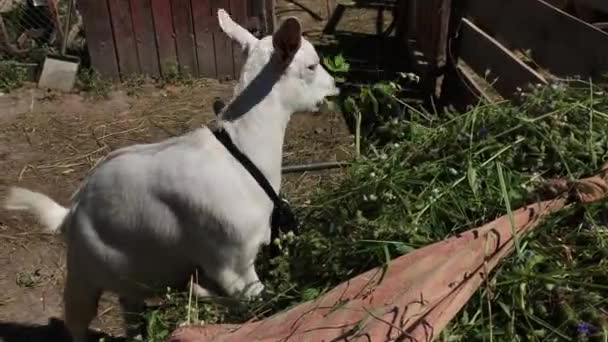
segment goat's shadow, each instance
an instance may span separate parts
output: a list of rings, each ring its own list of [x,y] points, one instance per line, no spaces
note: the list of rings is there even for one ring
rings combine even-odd
[[[0,341],[5,342],[66,342],[71,342],[69,334],[62,320],[52,317],[47,325],[42,325],[28,324],[13,322],[4,322],[0,321]],[[114,337],[95,331],[89,330],[89,341],[98,341],[103,338],[104,342],[126,342],[127,339],[120,337]]]

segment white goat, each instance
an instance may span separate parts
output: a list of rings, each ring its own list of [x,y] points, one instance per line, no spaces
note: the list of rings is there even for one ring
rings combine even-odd
[[[270,243],[270,217],[273,207],[271,200],[245,168],[229,153],[208,128],[202,127],[182,136],[171,138],[157,143],[134,145],[114,151],[94,169],[73,196],[68,210],[45,195],[18,187],[12,187],[6,202],[6,209],[32,211],[49,231],[61,233],[67,242],[67,275],[64,293],[64,312],[66,325],[75,341],[85,342],[89,324],[96,315],[98,300],[103,290],[118,293],[123,311],[138,310],[146,298],[169,286],[183,286],[195,269],[200,270],[208,281],[205,287],[214,286],[231,296],[243,295],[248,298],[256,296],[264,289],[254,268],[254,261],[261,245]],[[217,13],[221,29],[241,46],[247,57],[232,99],[219,116],[219,124],[231,137],[235,145],[255,163],[278,194],[281,182],[282,148],[286,127],[292,113],[302,111],[317,111],[324,98],[338,94],[334,80],[319,63],[319,56],[311,43],[302,37],[300,22],[292,17],[285,20],[273,35],[258,39],[232,20],[221,8]]]

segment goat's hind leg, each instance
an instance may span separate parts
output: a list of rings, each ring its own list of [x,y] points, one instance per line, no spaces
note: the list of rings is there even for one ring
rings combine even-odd
[[[79,277],[74,271],[68,268],[68,273],[64,290],[64,313],[66,326],[72,336],[73,342],[86,342],[88,338],[88,329],[91,322],[97,314],[98,302],[102,291],[94,286],[83,277]]]
[[[186,286],[187,291],[191,291],[193,295],[198,298],[203,299],[213,297],[219,297],[222,289],[218,287],[214,280],[208,277],[204,271],[199,266],[189,280]]]
[[[145,302],[141,300],[127,298],[123,296],[119,296],[119,302],[123,313],[123,317],[126,328],[126,334],[129,339],[133,339],[142,331],[142,327],[144,322],[143,315],[145,308]]]

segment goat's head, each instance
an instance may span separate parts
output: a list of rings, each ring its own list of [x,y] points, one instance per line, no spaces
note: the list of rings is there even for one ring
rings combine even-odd
[[[293,112],[306,111],[318,111],[320,106],[326,97],[338,95],[339,92],[335,84],[335,80],[322,66],[318,55],[313,45],[302,36],[301,23],[294,17],[288,17],[272,35],[259,39],[233,20],[223,9],[218,9],[219,26],[229,37],[240,45],[246,56],[246,60],[242,68],[238,88],[245,89],[261,71],[272,73],[276,82],[271,89],[282,104]]]

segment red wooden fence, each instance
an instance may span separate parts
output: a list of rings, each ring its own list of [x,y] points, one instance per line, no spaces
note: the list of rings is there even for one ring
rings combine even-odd
[[[268,34],[274,30],[274,0],[78,0],[78,7],[82,15],[92,67],[103,76],[117,79],[132,75],[146,75],[154,77],[166,76],[177,71],[194,76],[224,79],[237,77],[242,62],[239,48],[220,30],[217,18],[217,8],[224,8],[230,13],[234,20],[249,29],[256,29]]]

